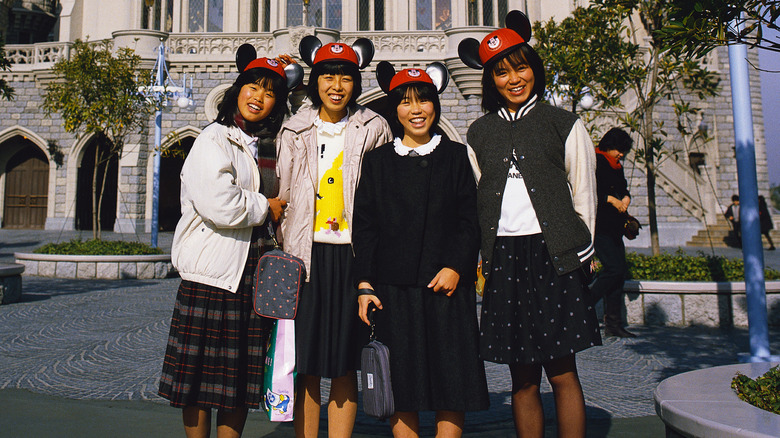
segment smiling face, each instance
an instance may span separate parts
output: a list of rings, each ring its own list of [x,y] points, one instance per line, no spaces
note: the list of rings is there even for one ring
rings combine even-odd
[[[529,99],[533,92],[535,83],[535,77],[533,71],[526,61],[516,64],[511,63],[505,58],[497,63],[491,73],[496,89],[506,105],[511,111],[516,111]]]
[[[238,108],[239,112],[245,121],[252,123],[257,123],[269,116],[273,109],[276,102],[275,94],[272,88],[271,81],[266,79],[258,82],[245,84],[241,89],[238,96]]]
[[[428,143],[431,138],[430,132],[436,117],[436,113],[434,104],[431,100],[416,93],[413,88],[408,88],[405,95],[396,108],[397,117],[404,130],[403,144],[410,147],[416,147]]]
[[[334,123],[339,121],[345,117],[347,113],[347,107],[352,97],[354,86],[354,81],[351,75],[337,74],[322,74],[317,78],[318,92],[320,98],[322,102],[319,113],[320,118],[324,121]]]

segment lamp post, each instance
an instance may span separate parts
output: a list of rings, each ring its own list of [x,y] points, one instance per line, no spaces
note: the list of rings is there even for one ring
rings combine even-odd
[[[161,158],[162,122],[162,109],[168,106],[168,100],[174,100],[179,108],[184,109],[192,107],[194,103],[192,96],[192,77],[190,77],[190,87],[186,83],[186,73],[182,77],[181,85],[175,84],[169,77],[165,56],[165,47],[161,38],[156,63],[152,70],[151,85],[146,87],[142,87],[141,92],[155,103],[155,145],[153,163],[152,212],[151,225],[151,247],[158,247],[159,215],[160,167]]]
[[[764,274],[764,261],[758,213],[758,193],[755,150],[748,70],[747,65],[747,47],[743,44],[733,44],[728,47],[732,94],[732,107],[734,123],[735,143],[740,203],[740,221],[742,241],[750,347],[750,353],[739,355],[741,362],[765,362],[778,360],[778,356],[771,356],[769,348],[768,326]],[[734,30],[738,33],[743,29],[736,19],[733,23]]]

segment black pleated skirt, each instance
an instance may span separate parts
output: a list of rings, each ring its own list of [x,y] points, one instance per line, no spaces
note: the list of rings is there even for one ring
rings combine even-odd
[[[402,287],[379,284],[375,286],[375,291],[384,308],[376,312],[375,321],[377,339],[388,346],[390,352],[391,378],[396,411],[418,411],[435,410],[472,411],[488,409],[489,403],[484,364],[479,357],[478,345],[479,339],[474,285],[470,284],[461,284],[450,297],[423,287]]]
[[[270,326],[270,320],[258,316],[253,312],[252,291],[253,274],[259,258],[259,246],[253,242],[243,273],[242,280],[236,293],[183,279],[177,294],[159,388],[159,395],[169,400],[173,407],[194,406],[217,409],[229,412],[246,407],[258,409],[263,395],[263,371],[266,341]]]
[[[480,330],[480,350],[483,360],[507,364],[539,364],[578,352],[601,343],[598,322],[583,272],[578,270],[559,276],[553,266],[542,234],[527,236],[499,236],[494,246],[492,266],[483,297]]]
[[[360,349],[367,343],[368,329],[359,319],[356,293],[353,283],[352,267],[354,258],[350,244],[337,245],[314,242],[312,250],[310,281],[305,284],[301,291],[296,319],[296,345],[297,373],[301,374],[331,378],[340,377],[359,368]]]

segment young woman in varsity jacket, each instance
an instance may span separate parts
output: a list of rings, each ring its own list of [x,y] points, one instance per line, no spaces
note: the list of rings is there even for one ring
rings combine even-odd
[[[438,94],[446,88],[448,75],[443,63],[432,63],[426,70],[411,68],[398,72],[385,60],[376,68],[379,85],[388,95],[388,120],[395,136],[394,141],[367,153],[355,199],[353,243],[356,257],[355,277],[358,284],[360,318],[368,325],[369,302],[381,310],[375,311],[376,338],[389,347],[391,377],[396,413],[390,420],[394,436],[408,437],[419,435],[419,411],[436,411],[436,436],[452,437],[461,436],[465,412],[486,409],[489,405],[484,365],[479,357],[475,286],[479,231],[476,208],[476,186],[465,145],[453,142],[438,133],[440,110]]]
[[[283,125],[277,141],[277,173],[279,177],[279,197],[288,202],[281,225],[285,250],[304,260],[308,277],[301,292],[296,320],[296,350],[298,385],[294,424],[297,437],[316,437],[319,429],[321,377],[331,378],[330,400],[328,406],[328,436],[333,437],[350,437],[357,411],[357,384],[356,371],[359,367],[360,348],[368,341],[368,329],[359,322],[353,282],[352,217],[354,193],[360,177],[360,166],[365,152],[391,140],[391,133],[387,122],[376,113],[355,103],[361,92],[361,69],[370,64],[374,51],[371,41],[361,37],[351,46],[341,43],[322,44],[315,36],[307,36],[300,41],[301,58],[312,67],[306,93],[312,104],[302,108]]]
[[[539,389],[542,370],[546,372],[555,396],[559,436],[585,436],[585,404],[576,368],[575,353],[601,343],[598,323],[586,282],[591,257],[596,207],[595,156],[594,147],[582,122],[573,114],[542,102],[546,82],[542,61],[529,44],[531,27],[526,15],[513,10],[506,17],[506,27],[490,33],[481,41],[466,39],[459,46],[460,58],[472,68],[484,68],[482,105],[488,114],[474,121],[467,133],[468,144],[473,150],[480,177],[478,185],[478,208],[482,239],[481,254],[486,281],[480,325],[480,351],[483,359],[509,365],[513,384],[512,407],[518,436],[543,436],[544,419]]]
[[[249,408],[258,409],[263,396],[263,372],[267,321],[253,313],[253,276],[261,250],[262,225],[268,220],[279,221],[285,202],[264,196],[261,175],[258,165],[258,144],[274,139],[288,110],[287,92],[298,85],[303,75],[303,69],[287,55],[276,59],[257,58],[255,49],[248,44],[240,47],[237,53],[238,78],[226,92],[220,104],[217,119],[199,134],[183,166],[181,174],[181,217],[175,231],[172,248],[172,261],[182,279],[176,298],[158,393],[173,405],[183,409],[183,422],[187,436],[209,436],[211,429],[211,409],[217,409],[217,437],[240,437]]]

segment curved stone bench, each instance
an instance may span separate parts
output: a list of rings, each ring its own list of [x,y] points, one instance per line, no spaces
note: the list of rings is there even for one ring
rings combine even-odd
[[[22,289],[22,282],[21,275],[25,270],[25,265],[14,263],[0,263],[0,304],[8,304],[17,302],[21,299]]]
[[[758,437],[777,437],[780,433],[780,415],[760,409],[740,400],[730,385],[733,378],[738,371],[751,378],[755,378],[766,373],[771,368],[779,363],[750,363],[722,366],[682,373],[663,380],[654,391],[656,413],[666,425],[668,437],[705,437],[709,438]]]
[[[131,255],[109,256],[83,255],[59,255],[24,253],[15,253],[14,255],[17,263],[24,265],[26,274],[47,277],[78,279],[142,279],[165,278],[176,272],[172,267],[170,254],[154,255]]]

